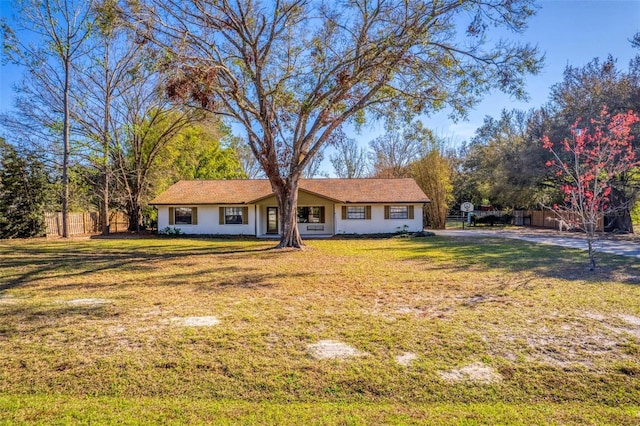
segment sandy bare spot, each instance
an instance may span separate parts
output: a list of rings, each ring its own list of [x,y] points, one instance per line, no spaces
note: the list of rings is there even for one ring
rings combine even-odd
[[[100,306],[111,303],[112,301],[108,299],[94,298],[81,298],[79,299],[75,299],[67,301],[66,304],[74,306],[86,306],[91,307]]]
[[[394,313],[399,314],[412,314],[418,316],[422,315],[426,312],[425,311],[420,309],[407,306],[399,306],[394,312]]]
[[[397,363],[403,366],[409,366],[416,358],[417,360],[417,355],[413,353],[409,352],[405,352],[395,357]]]
[[[632,315],[619,314],[618,317],[628,324],[634,326],[640,326],[640,318]]]
[[[366,355],[366,353],[362,352],[351,346],[341,342],[329,340],[322,340],[317,343],[308,345],[307,350],[312,357],[316,359],[344,359],[354,357],[358,357]]]
[[[203,316],[199,317],[172,317],[170,320],[172,323],[180,326],[191,327],[201,327],[212,326],[216,325],[220,323],[219,319],[213,316]]]
[[[501,375],[492,368],[480,362],[477,362],[461,368],[447,371],[439,371],[438,374],[443,380],[453,383],[458,382],[471,382],[481,384],[489,384],[501,381],[502,379]]]
[[[584,317],[590,319],[598,321],[604,321],[606,318],[607,317],[599,313],[593,312],[585,312],[584,315]]]

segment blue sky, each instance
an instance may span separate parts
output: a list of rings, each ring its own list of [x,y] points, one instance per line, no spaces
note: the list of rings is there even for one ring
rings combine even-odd
[[[470,113],[468,121],[455,124],[448,120],[445,113],[424,120],[425,124],[442,136],[449,137],[458,142],[468,140],[482,123],[486,115],[497,117],[503,108],[528,109],[543,106],[548,100],[551,86],[562,81],[566,65],[583,66],[596,57],[603,59],[610,54],[618,60],[618,68],[627,70],[629,62],[636,54],[640,54],[640,49],[634,49],[628,40],[640,29],[640,0],[608,0],[604,1],[588,0],[546,0],[538,2],[541,10],[530,20],[528,28],[524,34],[509,38],[534,44],[546,55],[544,68],[538,75],[526,77],[526,89],[530,96],[529,102],[514,101],[507,96],[499,93],[490,94]]]
[[[546,55],[545,67],[539,75],[526,78],[526,89],[530,95],[529,102],[519,102],[499,93],[488,94],[484,100],[470,113],[468,121],[454,123],[447,118],[447,111],[423,119],[424,123],[438,134],[457,143],[468,140],[482,123],[485,115],[498,116],[503,108],[527,109],[540,106],[547,102],[550,87],[562,80],[564,70],[567,65],[582,66],[596,57],[604,59],[610,54],[618,60],[618,68],[626,69],[630,58],[640,53],[640,49],[633,49],[628,41],[640,28],[640,0],[539,0],[540,11],[530,20],[528,30],[522,35],[509,35],[509,39],[536,44]],[[13,66],[1,66],[0,71],[0,111],[7,111],[12,105],[12,86],[21,72]],[[363,130],[361,134],[355,136],[363,145],[380,133],[379,127],[371,126]],[[11,3],[7,0],[0,0],[0,16],[10,17],[11,13]]]

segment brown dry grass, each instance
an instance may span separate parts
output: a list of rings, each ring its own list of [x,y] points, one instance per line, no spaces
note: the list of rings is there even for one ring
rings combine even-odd
[[[266,403],[281,411],[281,404],[313,404],[333,412],[327,404],[392,406],[403,412],[425,404],[449,404],[463,412],[470,403],[478,404],[489,420],[496,404],[506,404],[512,417],[529,404],[560,404],[554,421],[580,416],[581,408],[593,407],[612,423],[630,422],[640,401],[640,262],[615,256],[602,257],[607,266],[594,274],[585,269],[585,253],[513,241],[438,238],[310,241],[305,251],[274,251],[270,241],[185,239],[153,239],[49,241],[12,241],[0,243],[0,352],[0,406],[17,420],[25,408],[15,406],[21,395],[40,395],[42,405],[57,395],[67,395],[69,407],[88,397],[113,398],[119,402],[157,397],[171,407],[171,398],[234,401],[237,405]],[[315,360],[309,355],[308,346],[324,339],[345,342],[368,355],[347,360]],[[477,362],[493,369],[501,378],[490,383],[443,380],[439,372],[462,369]],[[182,327],[173,318],[215,316],[221,323],[211,327]],[[408,352],[418,355],[408,366],[399,364],[395,358]],[[417,409],[405,419],[427,419],[424,410]],[[68,303],[89,298],[102,299],[102,303]],[[51,420],[61,413],[52,409]]]

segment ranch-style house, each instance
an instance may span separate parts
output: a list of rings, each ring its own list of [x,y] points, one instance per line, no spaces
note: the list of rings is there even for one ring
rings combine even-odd
[[[417,232],[423,230],[423,206],[430,201],[412,178],[388,179],[366,178],[362,179],[302,179],[299,184],[297,218],[299,230],[302,236],[329,236],[339,234],[360,234],[393,233],[400,231]],[[175,228],[186,234],[226,235],[250,235],[260,237],[279,236],[280,229],[278,204],[268,179],[254,180],[185,180],[177,182],[149,203],[158,208],[158,229]]]

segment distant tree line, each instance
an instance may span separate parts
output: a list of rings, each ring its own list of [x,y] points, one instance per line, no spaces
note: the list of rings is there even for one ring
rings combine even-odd
[[[538,108],[527,111],[503,111],[499,118],[487,117],[470,142],[463,145],[457,154],[457,164],[454,175],[454,209],[462,202],[470,201],[477,205],[489,204],[497,208],[507,209],[538,208],[542,205],[550,206],[563,201],[562,188],[564,177],[557,174],[546,165],[553,157],[541,142],[544,137],[557,142],[572,138],[571,131],[577,121],[585,131],[592,131],[605,106],[611,116],[640,110],[640,56],[636,56],[625,70],[620,68],[612,56],[602,60],[597,58],[583,66],[567,66],[563,80],[552,87],[548,103]],[[611,204],[620,207],[615,215],[607,219],[605,225],[610,230],[629,232],[633,231],[632,221],[639,222],[638,199],[640,192],[640,171],[636,166],[627,171],[616,174],[611,180]],[[634,124],[630,127],[632,148],[636,157],[640,156],[640,125]],[[572,161],[571,152],[559,152],[563,161]]]
[[[447,213],[466,201],[508,209],[538,207],[561,199],[559,180],[545,165],[551,154],[541,146],[542,136],[561,141],[578,118],[589,121],[606,105],[611,113],[640,109],[640,58],[636,58],[624,72],[613,58],[597,59],[581,67],[567,67],[564,79],[552,88],[548,104],[529,111],[503,111],[500,117],[487,117],[472,139],[456,149],[426,127],[429,113],[448,107],[459,118],[491,88],[523,98],[523,76],[540,71],[541,60],[535,47],[506,43],[486,46],[484,34],[490,27],[503,25],[520,32],[533,12],[530,0],[480,2],[452,0],[440,2],[349,2],[317,8],[314,3],[297,0],[260,4],[253,2],[124,2],[116,0],[16,0],[16,26],[1,24],[5,58],[24,67],[25,77],[16,87],[15,110],[0,117],[4,136],[2,174],[20,166],[36,188],[45,188],[48,197],[27,204],[63,212],[63,234],[68,236],[68,211],[99,209],[104,234],[109,233],[109,209],[119,209],[128,213],[132,231],[139,231],[154,214],[147,202],[178,179],[248,178],[268,177],[282,209],[282,246],[301,246],[294,217],[298,178],[328,175],[322,167],[326,152],[336,177],[414,177],[432,201],[426,208],[425,221],[430,227],[443,227]],[[612,190],[619,205],[631,206],[636,200],[640,185],[636,169],[616,176]],[[389,131],[365,145],[345,134],[344,125],[362,126],[367,116],[385,123]],[[631,209],[627,208],[612,226],[622,231],[631,229]],[[455,43],[456,24],[470,18],[462,44]],[[244,133],[244,138],[235,137],[224,119],[231,117]],[[4,204],[16,208],[22,201],[15,200]],[[42,232],[32,223],[33,236]]]
[[[411,136],[412,124],[371,143],[375,158],[366,155],[352,140],[339,141],[342,124],[362,125],[367,118],[391,123],[397,120],[409,123],[414,116],[447,108],[460,117],[488,90],[497,89],[519,98],[523,96],[523,76],[540,71],[540,54],[534,46],[503,41],[487,43],[488,29],[502,26],[514,32],[523,31],[535,10],[532,0],[364,2],[255,1],[227,2],[210,1],[14,0],[14,25],[1,24],[5,58],[24,67],[25,78],[17,87],[15,113],[2,115],[3,130],[10,144],[43,163],[57,191],[55,202],[63,217],[63,236],[68,236],[68,211],[78,209],[99,208],[104,233],[109,233],[109,208],[127,211],[133,231],[142,228],[148,200],[178,178],[268,177],[279,203],[282,234],[281,247],[298,247],[302,245],[295,220],[299,177],[327,174],[321,169],[323,147],[334,144],[342,149],[329,159],[340,176],[403,176],[422,156],[431,160],[442,150],[432,142],[424,144],[423,128]],[[221,119],[230,118],[243,130],[243,140],[233,137]],[[404,141],[416,137],[421,150],[402,151]],[[368,173],[365,160],[373,161]]]
[[[179,179],[221,178],[241,178],[247,175],[241,163],[244,154],[229,128],[217,117],[170,101],[165,92],[166,71],[161,65],[162,51],[138,38],[125,18],[124,3],[114,0],[90,1],[62,0],[27,0],[13,2],[16,15],[15,26],[1,24],[6,59],[23,67],[25,76],[15,87],[15,109],[0,116],[6,141],[3,145],[3,173],[10,173],[18,167],[27,167],[25,176],[40,189],[47,189],[47,209],[62,211],[63,235],[68,236],[68,211],[99,210],[104,235],[109,233],[109,210],[121,210],[128,214],[131,231],[139,231],[154,212],[146,205],[150,199]],[[2,236],[40,235],[42,228],[30,219],[27,211],[8,214],[8,209],[0,220],[19,222],[23,219],[30,223],[31,232],[12,231]],[[21,200],[12,209],[26,208]],[[44,174],[49,185],[41,186]],[[42,204],[29,199],[33,206]],[[16,229],[24,226],[14,222]]]

